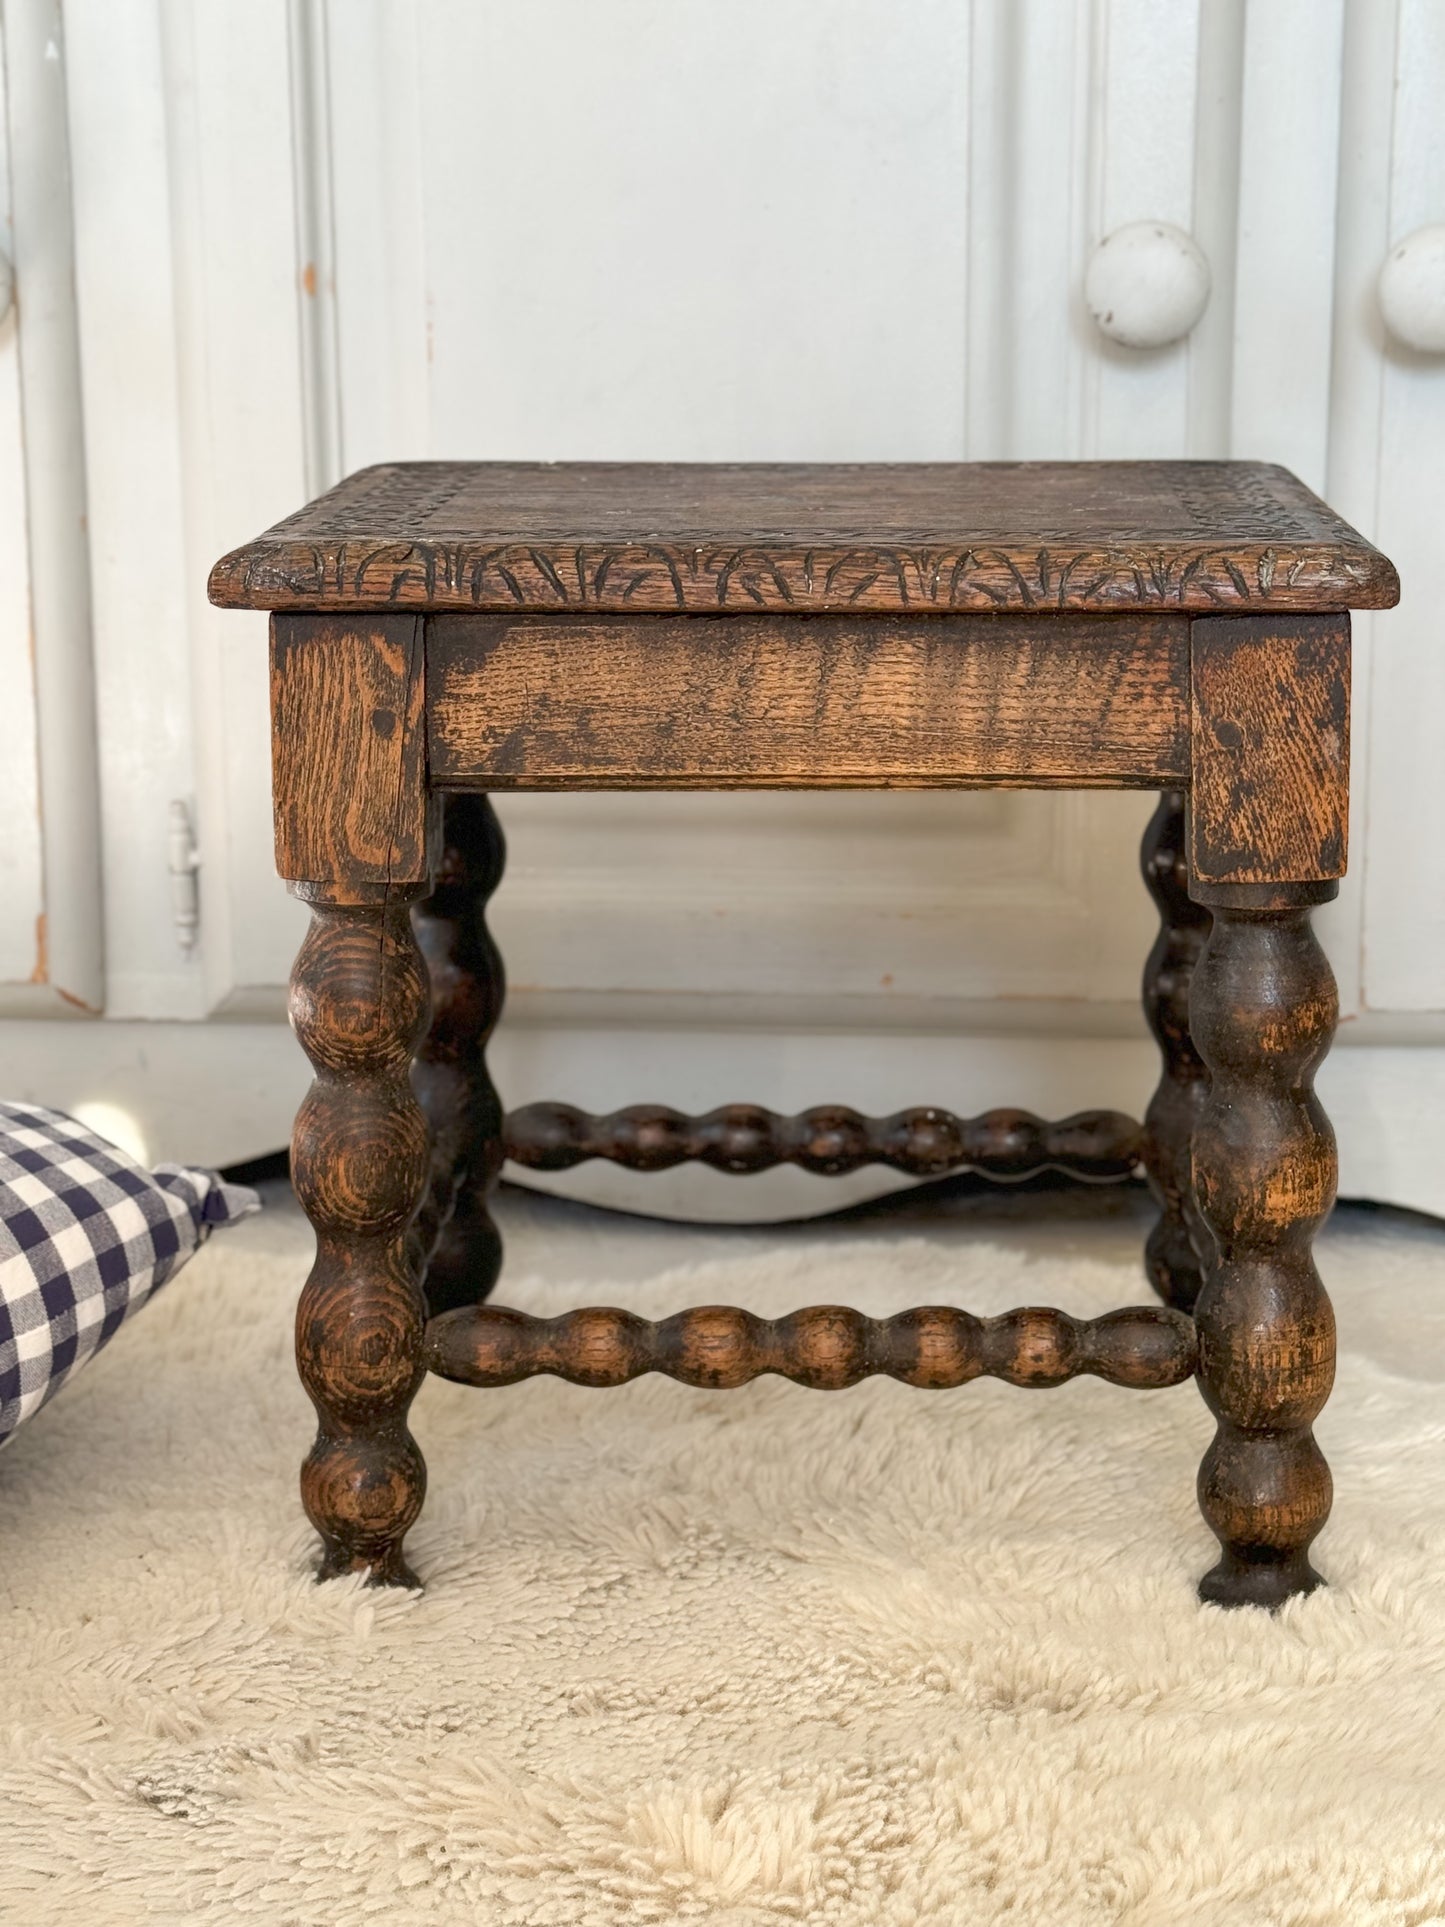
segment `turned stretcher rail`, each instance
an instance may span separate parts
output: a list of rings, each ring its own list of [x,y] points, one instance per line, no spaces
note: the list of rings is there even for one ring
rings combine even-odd
[[[546,1373],[586,1387],[616,1386],[653,1371],[700,1388],[726,1389],[770,1372],[815,1389],[844,1389],[871,1375],[889,1376],[920,1388],[945,1389],[988,1375],[1022,1387],[1048,1388],[1087,1373],[1134,1389],[1171,1386],[1193,1376],[1198,1358],[1193,1322],[1182,1313],[1152,1306],[1120,1309],[1091,1320],[1078,1320],[1055,1308],[1022,1308],[984,1319],[953,1307],[921,1307],[878,1320],[844,1307],[814,1305],[773,1321],[728,1305],[691,1308],[654,1323],[617,1307],[589,1307],[544,1320],[506,1307],[475,1306],[444,1313],[428,1323],[423,1357],[429,1371],[458,1382],[494,1388]]]
[[[663,1105],[639,1104],[597,1117],[565,1103],[538,1102],[509,1113],[504,1130],[506,1157],[527,1169],[557,1171],[599,1158],[641,1171],[661,1171],[686,1162],[702,1162],[729,1174],[753,1174],[786,1163],[829,1177],[878,1163],[920,1178],[967,1170],[1002,1181],[1017,1180],[1052,1168],[1084,1181],[1123,1180],[1136,1169],[1142,1154],[1141,1126],[1117,1111],[1087,1111],[1053,1122],[1018,1109],[997,1109],[968,1120],[936,1107],[916,1107],[876,1119],[841,1105],[816,1106],[796,1116],[781,1116],[757,1105],[736,1102],[692,1118]]]

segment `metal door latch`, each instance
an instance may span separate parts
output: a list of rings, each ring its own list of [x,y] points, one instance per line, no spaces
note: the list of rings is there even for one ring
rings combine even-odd
[[[185,953],[192,951],[197,941],[200,909],[198,873],[201,861],[188,805],[184,800],[172,800],[169,809],[167,851],[173,921],[178,945]]]

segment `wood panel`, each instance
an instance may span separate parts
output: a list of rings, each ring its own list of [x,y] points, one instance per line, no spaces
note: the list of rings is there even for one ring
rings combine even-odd
[[[1129,1306],[1086,1321],[1050,1307],[1025,1307],[985,1319],[951,1306],[922,1307],[877,1320],[844,1306],[809,1306],[774,1321],[733,1306],[696,1306],[654,1323],[623,1309],[596,1305],[544,1320],[507,1307],[478,1306],[446,1313],[428,1322],[423,1351],[427,1368],[441,1377],[481,1387],[506,1386],[543,1373],[594,1388],[620,1385],[654,1370],[698,1389],[733,1389],[771,1372],[813,1389],[845,1389],[870,1376],[883,1375],[922,1389],[952,1389],[986,1375],[1023,1388],[1052,1389],[1086,1373],[1124,1387],[1156,1389],[1182,1383],[1196,1370],[1197,1348],[1193,1322],[1175,1310]]]
[[[544,621],[448,617],[428,623],[430,765],[437,784],[496,788],[909,787],[1017,782],[1040,786],[1158,786],[1186,770],[1188,624],[1152,616],[1126,624],[1054,615],[1049,620],[779,621],[767,618]]]
[[[1347,857],[1350,663],[1349,618],[1254,618],[1196,621],[1192,626],[1193,723],[1192,730],[1191,880],[1215,884],[1287,883],[1334,879],[1344,875]]]
[[[363,621],[277,616],[272,625],[273,775],[277,869],[287,880],[373,885],[423,881],[428,874],[422,625],[414,616],[371,617]]]
[[[1101,463],[894,464],[418,463],[385,465],[361,472],[214,566],[209,595],[225,607],[582,610],[599,607],[640,611],[771,608],[789,612],[1031,609],[1334,609],[1391,605],[1399,595],[1393,567],[1287,471],[1264,463],[1132,462]]]

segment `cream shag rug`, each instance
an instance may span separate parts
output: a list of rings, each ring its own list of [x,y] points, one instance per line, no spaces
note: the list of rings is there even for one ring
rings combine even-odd
[[[433,1491],[410,1547],[429,1589],[418,1597],[308,1581],[294,1464],[310,1418],[289,1366],[289,1319],[304,1256],[220,1239],[0,1461],[1,1919],[18,1923],[339,1923],[365,1919],[601,1927],[667,1921],[1174,1927],[1418,1927],[1445,1919],[1445,1271],[1440,1246],[1358,1235],[1326,1242],[1326,1276],[1366,1339],[1394,1287],[1433,1307],[1391,1366],[1349,1350],[1322,1431],[1340,1493],[1319,1557],[1334,1586],[1273,1619],[1200,1608],[1191,1585],[1212,1554],[1191,1493],[1209,1424],[1193,1388],[1135,1395],[1087,1381],[1044,1395],[988,1384],[931,1396],[883,1381],[825,1397],[775,1381],[711,1395],[652,1379],[602,1394],[542,1381],[494,1394],[429,1384],[416,1407]],[[1087,1313],[1143,1297],[1134,1265],[873,1237],[853,1247],[815,1242],[645,1279],[632,1291],[509,1281],[507,1300],[546,1310],[600,1296],[656,1313],[722,1297],[771,1312],[837,1296],[879,1313],[915,1302],[1056,1302]]]

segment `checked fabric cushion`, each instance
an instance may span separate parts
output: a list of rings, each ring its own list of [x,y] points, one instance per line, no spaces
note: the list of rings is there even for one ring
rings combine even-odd
[[[0,1104],[0,1446],[112,1337],[123,1321],[179,1270],[214,1228],[260,1209],[256,1192],[225,1182],[214,1173],[167,1164],[148,1172],[117,1147],[66,1115],[28,1104]]]

